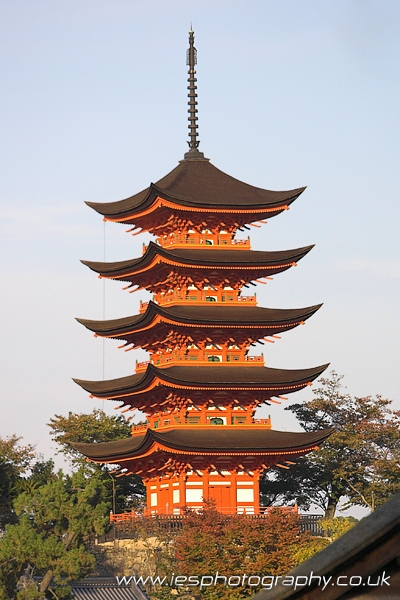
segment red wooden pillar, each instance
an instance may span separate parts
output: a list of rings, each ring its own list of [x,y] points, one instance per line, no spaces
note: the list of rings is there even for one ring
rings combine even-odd
[[[202,469],[202,473],[203,473],[202,477],[203,485],[203,507],[204,505],[204,499],[209,499],[210,497],[209,482],[209,469],[206,468]]]
[[[230,495],[230,506],[231,514],[236,514],[237,512],[237,471],[235,470],[231,470],[230,480],[231,484]]]
[[[254,514],[259,514],[260,510],[260,491],[259,487],[260,475],[261,474],[259,470],[255,471],[254,472],[253,480],[254,482]]]
[[[183,470],[179,475],[179,482],[180,502],[180,506],[181,508],[185,506],[186,506],[186,474]]]

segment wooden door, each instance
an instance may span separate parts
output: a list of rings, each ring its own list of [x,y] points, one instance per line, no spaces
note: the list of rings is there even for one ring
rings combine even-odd
[[[231,512],[230,501],[230,485],[214,485],[210,484],[209,491],[209,498],[215,500],[216,504],[216,509],[221,512],[228,514]]]

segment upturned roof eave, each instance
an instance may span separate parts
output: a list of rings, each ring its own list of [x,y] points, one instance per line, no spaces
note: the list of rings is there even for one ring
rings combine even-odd
[[[313,432],[279,432],[269,429],[264,430],[257,429],[258,433],[262,432],[262,436],[267,438],[270,437],[270,432],[274,433],[282,433],[282,437],[289,438],[288,443],[283,447],[277,447],[272,445],[265,447],[265,445],[255,446],[248,444],[247,447],[238,443],[238,431],[242,432],[241,426],[234,426],[228,431],[223,431],[224,437],[232,439],[225,444],[221,442],[221,431],[212,428],[208,425],[201,428],[201,432],[205,438],[209,440],[209,445],[201,445],[196,442],[189,446],[184,443],[180,443],[167,438],[169,432],[150,430],[154,440],[168,448],[184,452],[196,449],[199,445],[198,454],[204,453],[217,454],[221,452],[228,453],[239,454],[243,452],[261,453],[265,452],[277,454],[287,451],[295,450],[302,451],[311,446],[314,447],[329,437],[335,431],[332,428]],[[245,428],[244,433],[246,438],[253,441],[255,431]],[[310,439],[302,444],[297,444],[289,439],[301,439],[300,436]],[[193,428],[190,432],[191,438],[196,430]],[[175,433],[172,429],[171,433]]]
[[[307,187],[302,187],[285,191],[274,191],[249,185],[234,178],[224,173],[218,169],[207,160],[193,162],[207,163],[205,169],[217,177],[217,186],[224,188],[224,181],[234,188],[233,193],[239,198],[245,198],[242,203],[232,204],[232,190],[230,190],[225,201],[221,201],[221,196],[217,195],[218,201],[210,202],[204,202],[203,198],[210,195],[199,194],[201,198],[197,200],[189,194],[193,191],[193,185],[202,176],[197,174],[193,176],[193,181],[188,182],[189,191],[188,195],[174,193],[168,186],[164,187],[160,183],[171,178],[172,174],[187,166],[188,161],[181,161],[175,169],[156,183],[152,183],[148,187],[134,195],[119,201],[107,203],[85,202],[88,206],[106,218],[118,221],[119,218],[124,221],[130,217],[134,218],[136,214],[151,207],[158,197],[162,198],[177,205],[181,209],[187,208],[191,209],[208,210],[212,209],[233,212],[253,211],[257,213],[264,210],[291,204]],[[170,186],[177,185],[173,177]],[[251,196],[253,196],[253,200],[245,200]],[[266,195],[272,195],[268,200]]]
[[[299,320],[307,320],[321,308],[322,304],[315,305],[299,309],[282,309],[282,317],[267,321],[266,315],[263,320],[261,310],[270,310],[259,307],[240,307],[242,320],[235,317],[228,318],[232,306],[224,306],[216,307],[211,305],[206,307],[209,313],[208,319],[198,316],[199,306],[183,308],[193,308],[194,315],[182,315],[176,314],[167,306],[162,306],[150,301],[144,313],[125,318],[102,321],[77,318],[77,321],[91,331],[101,335],[121,337],[126,333],[132,333],[138,328],[151,327],[153,321],[158,315],[174,322],[178,326],[222,327],[227,328],[233,325],[266,328],[273,326],[286,325]],[[260,321],[245,319],[255,310],[259,309]],[[222,316],[226,315],[225,319],[215,315],[219,312]],[[290,315],[286,316],[285,311],[290,311]],[[279,309],[270,309],[280,313]]]
[[[145,372],[113,380],[93,381],[74,379],[72,380],[88,392],[99,398],[111,398],[119,400],[132,394],[143,393],[151,388],[155,382],[184,389],[209,390],[242,390],[251,389],[278,392],[291,388],[295,391],[313,381],[323,373],[329,365],[328,363],[311,369],[285,370],[262,367],[254,367],[250,369],[245,367],[228,367],[217,365],[208,367],[194,366],[172,367],[161,369],[149,363]],[[266,375],[265,379],[253,377],[257,372]],[[277,373],[281,373],[284,377],[275,379]],[[233,378],[242,376],[242,380]],[[224,377],[216,377],[217,373]],[[243,375],[250,376],[248,380]]]
[[[238,250],[234,249],[221,251],[214,247],[201,249],[181,248],[173,250],[168,250],[151,241],[144,254],[138,258],[110,263],[82,260],[81,262],[95,272],[110,277],[123,277],[128,269],[144,269],[151,264],[154,258],[159,257],[189,267],[215,267],[228,265],[233,268],[257,268],[265,266],[271,267],[278,266],[280,262],[286,263],[297,262],[313,249],[314,244],[307,246],[285,251]],[[217,252],[223,260],[215,261],[215,256]],[[232,260],[232,254],[237,259]]]
[[[145,454],[151,454],[151,446],[157,446],[157,450],[172,451],[191,454],[202,454],[219,455],[223,453],[231,455],[253,454],[260,455],[277,455],[307,452],[325,441],[335,430],[329,429],[312,432],[281,432],[270,430],[259,432],[260,441],[255,441],[254,432],[247,429],[244,432],[240,426],[235,426],[221,438],[221,431],[216,427],[205,426],[205,427],[198,426],[193,428],[190,438],[196,437],[191,444],[183,431],[171,430],[162,432],[148,429],[144,435],[114,441],[95,444],[85,443],[71,443],[75,449],[92,460],[100,462],[113,462],[117,463],[141,457]],[[280,438],[280,445],[276,445],[276,437]],[[175,439],[171,439],[171,432]]]

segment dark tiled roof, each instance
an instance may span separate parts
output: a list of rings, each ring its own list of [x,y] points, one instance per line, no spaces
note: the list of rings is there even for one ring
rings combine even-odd
[[[104,586],[77,586],[72,588],[73,596],[76,600],[138,600],[138,597],[130,587]]]
[[[315,379],[327,368],[328,364],[309,369],[293,370],[287,370],[262,367],[253,367],[242,366],[238,367],[217,365],[209,366],[177,366],[161,369],[149,364],[145,372],[132,375],[118,379],[102,381],[89,381],[74,379],[77,384],[87,391],[99,397],[107,397],[122,394],[127,394],[146,389],[157,377],[161,380],[178,386],[182,385],[197,389],[233,389],[238,390],[245,388],[280,390],[296,386],[305,385]]]
[[[96,272],[111,277],[120,277],[139,268],[142,269],[151,263],[156,256],[160,256],[182,265],[198,267],[205,266],[224,266],[228,265],[235,268],[281,265],[283,263],[291,263],[300,260],[312,249],[313,245],[296,249],[281,251],[224,250],[211,248],[206,246],[200,249],[181,248],[172,250],[168,250],[154,243],[150,242],[145,254],[139,258],[111,263],[107,263],[81,260],[83,264]]]
[[[149,597],[128,577],[129,585],[124,584],[118,585],[117,578],[111,577],[92,577],[79,581],[74,581],[70,583],[74,597],[78,600],[149,600]]]
[[[84,455],[97,460],[113,460],[120,461],[146,452],[155,443],[159,443],[168,448],[181,451],[218,454],[227,452],[233,454],[247,452],[266,454],[278,454],[285,452],[304,449],[319,445],[331,435],[334,430],[330,429],[311,432],[301,432],[297,433],[249,428],[244,429],[237,426],[230,428],[214,426],[201,427],[196,426],[190,429],[179,429],[163,431],[148,429],[144,435],[111,442],[93,444],[73,443],[74,448]]]
[[[89,206],[101,214],[112,218],[123,217],[142,210],[150,206],[158,196],[182,206],[204,208],[227,208],[231,212],[237,209],[253,209],[267,208],[291,203],[304,191],[305,187],[287,191],[271,191],[249,185],[238,180],[226,174],[215,167],[209,161],[205,160],[182,160],[177,167],[159,181],[133,196],[120,201],[108,203],[99,203],[87,202]]]
[[[124,318],[102,321],[76,319],[82,324],[92,331],[100,333],[122,333],[138,326],[143,327],[149,325],[158,314],[174,321],[178,325],[208,325],[224,327],[230,327],[233,323],[237,326],[256,325],[264,327],[306,320],[316,312],[322,305],[317,305],[299,309],[275,309],[250,306],[214,306],[210,303],[206,306],[166,306],[162,307],[150,301],[145,313]]]

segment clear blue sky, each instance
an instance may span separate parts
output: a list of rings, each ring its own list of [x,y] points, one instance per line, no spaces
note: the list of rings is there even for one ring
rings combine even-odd
[[[103,303],[102,283],[78,261],[103,259],[103,222],[83,201],[114,201],[136,193],[174,168],[187,148],[186,47],[191,20],[196,34],[201,151],[220,169],[253,185],[277,190],[309,186],[292,208],[252,234],[253,249],[287,249],[315,243],[316,247],[299,265],[257,290],[261,306],[292,308],[323,302],[323,308],[306,324],[266,348],[266,363],[274,367],[303,369],[327,362],[342,375],[352,396],[383,394],[400,406],[399,361],[399,99],[400,3],[388,0],[343,0],[177,1],[97,0],[48,2],[35,0],[3,0],[0,6],[1,113],[0,164],[1,173],[2,335],[0,435],[20,434],[48,458],[55,452],[45,423],[56,413],[87,412],[100,405],[72,382],[71,378],[102,379],[102,343],[74,321],[74,317],[102,318]],[[106,224],[106,260],[128,259],[140,255],[142,239],[129,237],[122,226]],[[146,293],[127,294],[116,281],[106,283],[106,317],[134,315]],[[129,374],[143,354],[123,353],[112,340],[106,343],[105,375],[108,379]],[[296,424],[282,406],[269,408],[276,429],[296,429]],[[311,389],[290,398],[296,401],[310,397]]]

